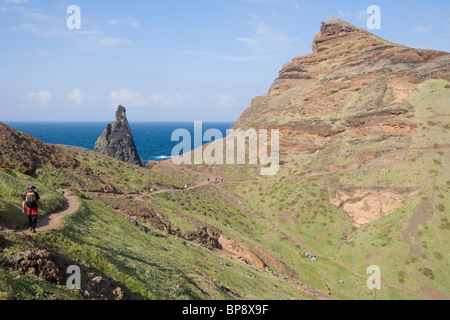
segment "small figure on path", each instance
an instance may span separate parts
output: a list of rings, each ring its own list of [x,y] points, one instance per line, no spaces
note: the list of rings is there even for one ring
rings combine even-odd
[[[38,214],[38,204],[40,204],[41,208],[44,208],[43,204],[41,203],[39,194],[35,191],[36,187],[31,184],[28,188],[28,192],[22,197],[23,201],[22,206],[22,212],[27,214],[27,219],[30,231],[36,233],[37,220]]]

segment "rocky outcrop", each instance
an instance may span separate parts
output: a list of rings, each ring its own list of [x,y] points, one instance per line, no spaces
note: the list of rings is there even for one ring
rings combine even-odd
[[[145,167],[148,169],[152,169],[155,165],[157,165],[158,162],[156,161],[148,160],[146,164],[145,163]]]
[[[361,226],[391,214],[404,207],[409,199],[409,194],[398,190],[399,185],[413,191],[423,187],[415,181],[421,181],[423,172],[418,178],[415,163],[418,151],[434,150],[443,156],[449,132],[448,98],[450,94],[450,53],[441,51],[411,48],[385,40],[367,31],[335,18],[327,18],[314,38],[312,47],[313,53],[295,58],[283,66],[266,95],[254,98],[232,129],[278,129],[280,134],[280,160],[284,163],[283,170],[286,177],[299,171],[313,175],[315,171],[324,174],[324,184],[330,187],[330,180],[337,192],[328,195],[331,203],[349,214],[356,226]],[[436,172],[434,166],[441,165],[441,159],[424,161],[420,165],[431,172]],[[405,172],[405,176],[391,174],[399,168]],[[348,175],[353,177],[345,180],[340,177]],[[441,129],[433,131],[433,127]]]
[[[343,21],[332,17],[328,17],[326,22],[322,22],[320,30],[316,35],[313,42],[312,48],[314,53],[324,51],[329,48],[328,44],[330,44],[330,39],[345,35],[346,37],[350,34],[360,36],[358,35],[370,36],[370,33],[362,29]]]
[[[387,41],[337,18],[327,18],[313,40],[313,53],[295,58],[284,66],[266,95],[255,98],[233,127],[243,129],[254,128],[279,129],[281,133],[281,146],[285,151],[293,149],[314,151],[323,147],[331,138],[355,129],[366,131],[370,134],[386,134],[378,128],[394,123],[399,126],[414,130],[407,120],[413,116],[414,110],[406,100],[419,84],[430,79],[442,79],[450,82],[450,54],[446,52],[411,48]],[[397,134],[404,135],[404,130],[390,130],[389,134]]]
[[[95,144],[94,151],[123,161],[141,166],[144,166],[143,159],[139,156],[126,115],[126,108],[120,105],[116,113],[116,121],[110,123],[100,136]]]
[[[72,261],[57,253],[44,250],[32,250],[23,252],[16,256],[7,256],[5,260],[0,260],[0,268],[7,270],[14,270],[23,275],[33,275],[53,284],[65,285],[71,274],[67,272],[69,266],[77,266],[76,262]],[[133,296],[129,292],[122,283],[113,279],[101,276],[90,270],[84,266],[80,266],[80,270],[82,274],[87,275],[87,278],[82,278],[81,289],[81,293],[84,298],[94,300],[132,300]]]
[[[404,205],[405,200],[417,196],[420,192],[417,190],[412,191],[407,189],[405,190],[397,190],[370,189],[358,188],[360,189],[348,190],[337,190],[335,194],[330,196],[330,202],[337,207],[341,208],[350,214],[353,220],[354,225],[358,227],[368,223],[374,220],[388,215],[393,213]]]

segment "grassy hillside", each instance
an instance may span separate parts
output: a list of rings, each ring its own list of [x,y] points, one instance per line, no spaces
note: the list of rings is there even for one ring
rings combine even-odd
[[[119,281],[137,299],[302,299],[307,297],[292,285],[271,272],[257,269],[224,256],[219,250],[214,251],[175,235],[171,235],[155,228],[143,218],[138,217],[140,228],[123,211],[112,209],[119,198],[104,194],[95,200],[86,199],[88,195],[80,192],[80,206],[78,211],[65,219],[62,227],[30,238],[20,233],[2,232],[7,245],[0,250],[0,259],[4,261],[25,251],[42,249],[60,254],[75,263],[101,275]],[[208,222],[221,221],[229,226],[225,230],[235,232],[229,219],[235,216],[240,219],[240,226],[245,222],[237,209],[224,202],[218,203],[213,199],[204,198],[206,190],[201,189],[184,194],[166,193],[147,198],[143,205],[150,209],[155,208],[165,215],[172,228],[189,231],[198,229],[187,217],[203,218]],[[43,215],[62,207],[63,199],[53,188],[64,187],[66,183],[62,177],[54,174],[55,170],[48,167],[40,167],[34,179],[10,169],[0,173],[0,183],[4,186],[1,193],[3,226],[13,229],[23,228],[25,216],[19,214],[21,189],[29,183],[35,183],[47,208]],[[66,290],[63,285],[52,284],[33,276],[21,274],[8,268],[0,269],[0,296],[5,299],[57,299],[87,298],[79,294]],[[148,190],[149,183],[162,184],[161,180],[153,180],[161,175],[111,159],[88,158],[80,154],[80,159],[96,170],[105,170],[101,161],[109,161],[109,169],[118,173],[110,176],[118,181],[117,186],[133,192]],[[126,207],[132,207],[132,202],[139,203],[144,201],[126,199]],[[185,210],[187,201],[189,201],[189,210]],[[179,212],[187,214],[180,217]]]
[[[294,151],[285,155],[286,162],[277,178],[246,185],[236,184],[231,189],[250,209],[271,222],[274,230],[273,242],[284,245],[276,250],[282,252],[293,246],[315,252],[319,257],[317,266],[325,259],[329,267],[327,271],[311,270],[307,276],[314,278],[323,273],[328,285],[337,291],[336,296],[346,298],[345,293],[362,291],[361,297],[365,296],[362,282],[345,279],[346,273],[364,276],[369,265],[380,265],[384,287],[377,294],[378,298],[403,298],[413,293],[418,297],[448,298],[450,294],[450,267],[448,258],[450,206],[448,194],[450,190],[449,162],[450,156],[450,139],[448,102],[450,83],[440,80],[430,80],[421,84],[408,98],[415,116],[409,120],[417,128],[410,134],[399,135],[395,133],[382,138],[378,135],[357,135],[347,132],[328,142],[324,148],[309,154]],[[363,213],[380,207],[380,217],[362,226],[356,226],[349,215],[353,211]],[[345,289],[336,284],[336,278],[328,277],[334,273],[341,277],[346,285],[356,285]],[[337,206],[333,203],[337,194],[349,198]],[[298,266],[300,271],[306,268],[297,261],[291,261],[291,265]],[[380,195],[387,191],[391,193],[388,200]],[[320,280],[316,279],[312,286],[320,287]],[[387,201],[378,206],[377,201]],[[293,257],[293,252],[286,256]]]
[[[0,234],[0,298],[7,299],[89,299],[96,293],[101,298],[170,299],[410,299],[445,298],[450,296],[448,250],[450,177],[448,172],[449,146],[449,115],[446,103],[450,90],[448,81],[430,80],[421,84],[407,99],[414,116],[406,119],[414,130],[383,133],[362,134],[354,130],[349,130],[326,142],[323,148],[314,152],[291,151],[282,153],[283,164],[278,175],[267,177],[255,176],[256,166],[188,166],[158,165],[151,170],[124,163],[77,148],[63,148],[70,162],[84,169],[78,171],[42,162],[30,176],[8,167],[0,170],[0,225],[10,230]],[[30,237],[12,230],[22,230],[26,217],[20,213],[21,197],[30,183],[37,186],[46,207],[41,216],[55,212],[64,206],[64,198],[56,189],[71,189],[78,195],[80,206],[59,228]],[[71,263],[83,267],[83,285],[92,293],[68,291],[64,283],[14,263],[18,259],[41,250],[50,253],[64,266]],[[382,273],[382,289],[376,293],[366,288],[367,268],[378,264]],[[103,280],[112,288],[107,292],[98,292],[93,282]],[[205,184],[207,177],[225,176],[225,184]],[[182,191],[183,184],[189,184],[191,189]],[[318,261],[312,261],[307,253],[315,255]],[[119,286],[123,291],[112,291]]]
[[[40,210],[42,217],[63,208],[64,198],[51,187],[45,184],[40,180],[20,173],[10,169],[4,169],[0,171],[0,224],[4,226],[16,229],[20,229],[26,226],[25,216],[22,212],[22,197],[27,191],[27,186],[30,184],[34,184],[37,188],[40,195],[45,201],[45,208]]]
[[[238,183],[228,184],[217,186],[206,186],[184,192],[170,192],[152,196],[147,193],[140,200],[122,199],[108,195],[102,195],[93,200],[86,199],[90,194],[80,194],[81,206],[77,212],[65,219],[64,224],[60,229],[40,234],[31,239],[19,233],[2,233],[9,244],[0,254],[5,259],[27,250],[42,249],[59,254],[103,276],[120,281],[133,297],[139,299],[295,299],[312,298],[311,292],[305,293],[298,289],[300,284],[327,292],[338,298],[373,298],[370,291],[364,290],[365,278],[355,274],[330,259],[320,258],[314,263],[303,254],[305,249],[312,249],[317,255],[321,254],[322,243],[316,243],[316,238],[324,238],[324,253],[330,253],[340,239],[335,230],[321,229],[324,224],[337,222],[342,226],[338,231],[352,229],[348,219],[341,212],[334,218],[326,211],[330,206],[301,217],[302,221],[310,221],[311,227],[305,227],[302,233],[284,217],[272,214],[271,207],[292,203],[289,197],[304,198],[305,205],[314,200],[309,195],[320,196],[321,188],[311,180],[311,190],[301,190],[297,195],[285,182],[277,186]],[[121,211],[122,200],[128,208],[145,206],[151,212],[155,210],[162,216],[161,220],[173,230],[192,231],[204,225],[212,226],[237,243],[243,244],[264,261],[266,268],[259,270],[245,263],[237,261],[217,250],[212,250],[176,235],[171,235],[157,228],[151,219],[130,216]],[[44,282],[33,276],[18,275],[17,271],[2,270],[0,289],[4,298],[84,298],[79,294],[65,290],[63,286]],[[42,192],[46,207],[57,209],[62,199],[56,192],[42,184],[39,177],[33,181]],[[1,182],[20,191],[20,187],[27,184],[30,178],[14,171],[0,174]],[[279,190],[265,199],[273,197],[273,202],[267,203],[255,201],[245,205],[232,194],[237,189],[244,195],[258,200],[258,192],[264,189]],[[15,198],[15,194],[3,192],[2,201],[9,204],[9,210],[2,211],[2,216],[12,216],[20,204]],[[127,177],[131,180],[151,178],[153,173],[139,170],[127,172]],[[49,180],[50,172],[43,168],[41,173],[45,181],[57,187],[59,179]],[[390,289],[385,291],[386,297],[409,297],[400,291]],[[130,170],[129,165],[110,159],[116,169]],[[18,291],[8,285],[12,280],[23,289]],[[88,159],[95,170],[95,159]],[[145,185],[136,185],[145,191]]]

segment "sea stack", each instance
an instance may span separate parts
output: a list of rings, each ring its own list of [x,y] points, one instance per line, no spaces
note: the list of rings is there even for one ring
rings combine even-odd
[[[134,141],[128,121],[126,117],[126,108],[119,104],[116,114],[116,121],[110,123],[100,136],[95,144],[94,151],[123,161],[141,166],[144,166],[143,160],[139,155]]]

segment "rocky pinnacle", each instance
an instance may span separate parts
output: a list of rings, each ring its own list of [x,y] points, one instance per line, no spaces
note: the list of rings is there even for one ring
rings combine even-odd
[[[142,166],[144,165],[142,159],[139,155],[134,141],[128,121],[126,117],[126,108],[120,105],[117,110],[116,115],[116,121],[110,123],[100,136],[95,144],[94,151],[120,160],[126,162]]]

